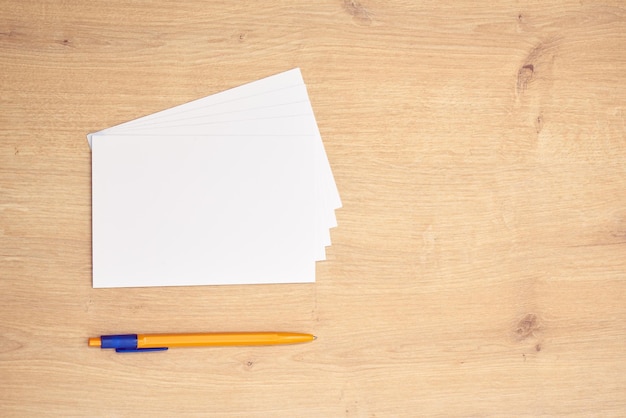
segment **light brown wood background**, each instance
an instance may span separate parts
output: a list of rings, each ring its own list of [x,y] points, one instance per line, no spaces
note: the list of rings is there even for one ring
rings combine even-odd
[[[626,416],[626,7],[623,1],[296,1],[53,1],[1,0],[0,23],[0,417],[64,416],[136,417],[140,416],[291,417],[545,416]],[[298,66],[302,70],[343,202],[327,261],[319,264],[316,284],[96,290],[91,287],[90,153],[85,134]],[[119,355],[86,347],[87,337],[108,333],[237,330],[293,330],[317,334],[315,343],[290,347],[186,349],[143,355]]]

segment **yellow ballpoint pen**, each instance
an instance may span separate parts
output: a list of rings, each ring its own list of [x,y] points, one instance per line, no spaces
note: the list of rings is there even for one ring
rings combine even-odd
[[[171,347],[225,346],[248,346],[293,344],[313,341],[316,337],[310,334],[287,332],[229,332],[225,333],[193,333],[171,334],[133,334],[107,335],[88,339],[88,347],[99,347],[103,349],[114,349],[118,352],[130,352],[159,351],[166,350]]]

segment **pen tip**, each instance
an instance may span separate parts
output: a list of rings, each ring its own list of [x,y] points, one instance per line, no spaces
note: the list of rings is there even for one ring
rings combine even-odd
[[[313,336],[313,340],[316,340],[317,338],[317,336]]]

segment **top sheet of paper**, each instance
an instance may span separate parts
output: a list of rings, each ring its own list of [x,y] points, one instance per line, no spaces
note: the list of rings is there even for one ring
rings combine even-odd
[[[109,136],[94,135],[93,140],[93,244],[93,287],[126,287],[208,284],[314,282],[315,238],[314,224],[309,221],[314,217],[314,163],[310,157],[314,145],[311,137],[294,142],[291,138],[273,138],[262,141],[248,137],[205,138],[201,137],[182,137],[173,142],[168,137]]]

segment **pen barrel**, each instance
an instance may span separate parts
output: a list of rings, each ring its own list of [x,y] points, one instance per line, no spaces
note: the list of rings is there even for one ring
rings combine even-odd
[[[174,347],[213,346],[253,346],[266,345],[293,344],[311,341],[315,338],[311,334],[280,332],[236,332],[231,333],[202,333],[174,334],[137,334],[137,348]]]

